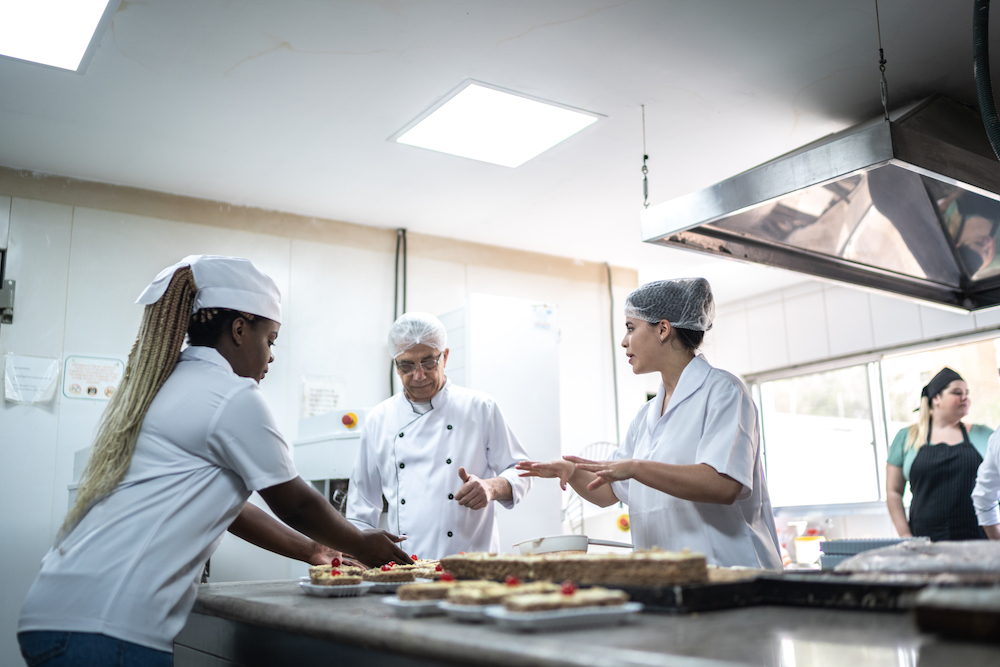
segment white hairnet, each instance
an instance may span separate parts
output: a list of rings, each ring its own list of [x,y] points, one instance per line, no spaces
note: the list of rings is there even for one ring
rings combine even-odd
[[[447,348],[447,333],[445,327],[438,318],[428,313],[420,312],[411,312],[401,316],[391,327],[388,336],[388,345],[390,354],[394,359],[407,350],[417,345],[422,344],[435,348],[440,352]]]
[[[673,327],[701,331],[706,331],[711,328],[715,313],[715,307],[710,285],[704,278],[683,278],[679,279],[655,281],[639,287],[628,296],[625,306],[625,316],[652,322],[667,320]]]

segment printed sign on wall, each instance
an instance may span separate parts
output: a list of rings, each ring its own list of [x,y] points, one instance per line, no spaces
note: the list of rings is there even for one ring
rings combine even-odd
[[[77,356],[68,356],[65,361],[63,378],[63,395],[68,398],[106,401],[110,400],[120,383],[124,373],[124,363],[118,359]]]
[[[55,394],[59,369],[58,359],[44,358],[8,353],[4,355],[4,397],[7,401],[24,404],[46,403],[52,400]]]

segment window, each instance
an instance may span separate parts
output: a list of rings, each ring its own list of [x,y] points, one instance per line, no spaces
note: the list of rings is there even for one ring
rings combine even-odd
[[[945,365],[961,373],[969,385],[972,405],[965,424],[983,424],[993,429],[1000,425],[1000,380],[997,360],[1000,355],[1000,338],[984,338],[981,333],[971,340],[934,349],[923,348],[882,355],[866,355],[840,367],[793,375],[782,373],[750,380],[760,410],[765,472],[773,507],[870,503],[885,500],[884,473],[889,444],[898,431],[914,422],[921,388]]]
[[[868,365],[859,365],[841,369],[762,383],[760,389],[764,441],[766,445],[767,481],[772,504],[778,506],[870,502],[879,500],[879,478],[876,468],[876,446]]]

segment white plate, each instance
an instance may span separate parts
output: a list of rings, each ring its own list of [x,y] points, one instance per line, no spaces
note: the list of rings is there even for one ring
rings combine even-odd
[[[392,608],[395,615],[401,618],[411,618],[427,616],[441,615],[445,613],[439,606],[439,600],[404,601],[395,596],[383,598],[382,602]]]
[[[364,582],[373,586],[370,592],[373,593],[395,593],[401,585],[416,583],[412,581],[407,582]]]
[[[446,601],[440,601],[439,608],[452,619],[463,622],[488,622],[487,610],[495,608],[503,609],[500,605],[464,605],[449,603]]]
[[[350,597],[363,595],[374,587],[370,582],[364,582],[354,585],[342,585],[334,586],[314,585],[307,578],[299,581],[300,588],[308,595],[319,597]]]
[[[501,627],[523,631],[537,631],[581,628],[595,626],[606,626],[624,622],[643,609],[643,604],[634,602],[630,602],[617,606],[600,606],[548,611],[526,612],[511,612],[501,606],[488,608],[486,615]]]

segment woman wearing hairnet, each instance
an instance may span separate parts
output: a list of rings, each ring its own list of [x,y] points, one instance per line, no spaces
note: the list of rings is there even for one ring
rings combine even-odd
[[[741,566],[781,570],[779,548],[768,494],[762,475],[757,412],[746,386],[734,375],[712,367],[697,350],[714,317],[714,303],[709,283],[701,278],[658,281],[641,286],[627,298],[625,310],[627,332],[622,343],[634,373],[658,372],[662,379],[656,398],[643,406],[631,423],[624,442],[610,461],[591,461],[571,456],[545,463],[527,462],[517,465],[525,476],[558,478],[564,489],[567,482],[584,498],[603,507],[620,501],[627,504],[635,549],[661,548],[675,551],[685,548],[705,554],[709,562],[721,566]]]

